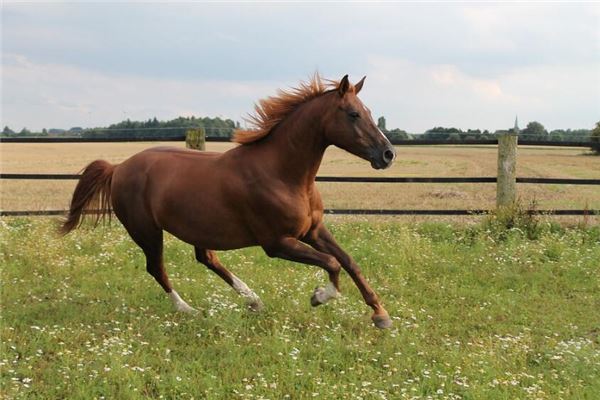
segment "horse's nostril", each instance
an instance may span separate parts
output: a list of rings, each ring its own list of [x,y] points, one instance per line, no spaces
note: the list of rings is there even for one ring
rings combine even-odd
[[[394,155],[393,151],[389,150],[384,151],[383,156],[384,161],[388,163],[390,162],[394,159]]]

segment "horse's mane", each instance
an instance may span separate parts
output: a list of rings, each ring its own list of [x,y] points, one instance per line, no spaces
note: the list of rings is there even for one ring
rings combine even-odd
[[[232,141],[242,144],[246,144],[254,142],[268,135],[273,128],[300,105],[317,97],[338,86],[338,82],[321,78],[319,74],[315,73],[309,81],[301,81],[297,87],[286,90],[279,89],[276,96],[271,96],[260,100],[255,106],[255,113],[248,116],[246,120],[252,127],[247,130],[237,130]]]

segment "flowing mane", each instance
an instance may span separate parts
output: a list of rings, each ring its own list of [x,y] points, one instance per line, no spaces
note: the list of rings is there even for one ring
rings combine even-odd
[[[255,106],[255,113],[248,116],[247,120],[253,128],[246,130],[237,130],[232,141],[242,144],[246,144],[254,142],[268,135],[275,126],[300,105],[321,95],[328,91],[337,88],[338,82],[332,80],[322,79],[317,72],[308,82],[301,81],[298,87],[293,88],[286,90],[279,89],[276,96],[271,96],[260,100]]]

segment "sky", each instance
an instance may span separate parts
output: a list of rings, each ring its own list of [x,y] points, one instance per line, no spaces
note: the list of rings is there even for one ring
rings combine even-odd
[[[600,3],[250,3],[30,2],[2,2],[2,126],[8,125],[12,130],[103,126],[126,119],[143,120],[155,117],[163,120],[190,115],[229,118],[242,122],[257,100],[276,93],[278,88],[292,87],[317,71],[326,78],[337,79],[348,73],[353,83],[367,75],[360,97],[376,117],[386,116],[387,127],[419,133],[436,126],[494,130],[512,127],[516,114],[522,126],[531,121],[540,121],[547,129],[592,128],[600,118]]]

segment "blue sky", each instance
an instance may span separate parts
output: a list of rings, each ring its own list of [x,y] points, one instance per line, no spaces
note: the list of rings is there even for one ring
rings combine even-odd
[[[376,116],[385,115],[389,126],[417,133],[438,125],[495,130],[510,127],[517,113],[521,122],[538,120],[548,128],[591,128],[600,117],[600,5],[563,3],[423,3],[324,3],[220,3],[24,3],[7,1],[2,5],[2,124],[18,130],[79,126],[100,126],[124,119],[173,118],[180,115],[221,116],[241,121],[257,99],[274,94],[277,88],[292,86],[317,70],[325,77],[338,79],[347,72],[354,81],[368,75],[361,97]]]

